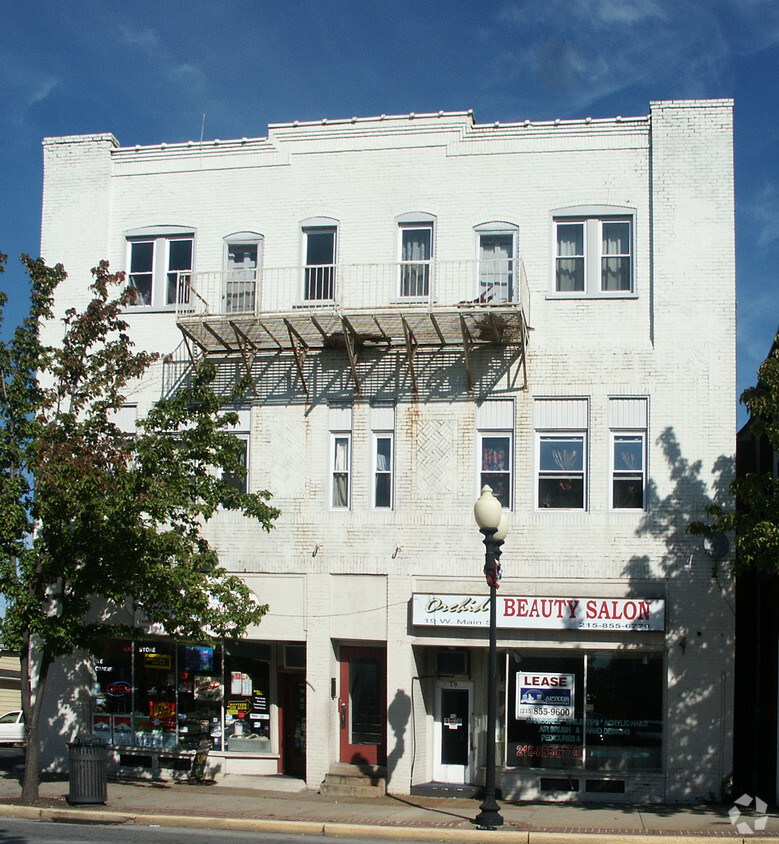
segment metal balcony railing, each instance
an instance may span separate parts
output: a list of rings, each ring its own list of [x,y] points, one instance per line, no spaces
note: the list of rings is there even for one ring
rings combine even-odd
[[[178,286],[177,317],[188,320],[198,317],[231,316],[258,316],[293,312],[301,308],[335,307],[342,310],[382,309],[409,306],[435,308],[452,307],[469,303],[490,305],[515,304],[527,315],[529,300],[526,275],[520,258],[485,261],[429,261],[380,264],[342,264],[279,268],[266,267],[251,271],[242,271],[180,274]]]

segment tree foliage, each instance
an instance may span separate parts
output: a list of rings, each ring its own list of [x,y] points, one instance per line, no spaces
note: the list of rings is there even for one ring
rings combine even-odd
[[[737,503],[736,509],[727,509],[715,504],[706,507],[710,521],[706,523],[696,522],[690,526],[691,533],[708,535],[715,531],[734,534],[736,547],[735,573],[752,569],[771,573],[779,570],[779,480],[770,472],[755,472],[736,479],[729,488]],[[774,452],[779,452],[779,333],[770,354],[758,369],[757,384],[741,393],[741,401],[750,412],[750,430],[756,439],[765,438]]]
[[[203,527],[220,508],[239,511],[268,531],[279,512],[268,503],[269,492],[241,493],[228,476],[242,476],[242,444],[229,430],[238,420],[213,389],[214,367],[202,365],[175,395],[159,400],[133,434],[116,424],[128,392],[158,359],[156,354],[134,350],[122,313],[134,294],[104,261],[92,271],[91,299],[82,312],[70,308],[64,316],[62,342],[52,347],[41,342],[43,325],[53,320],[54,291],[66,277],[65,269],[21,256],[31,281],[30,311],[9,341],[0,342],[0,592],[6,602],[0,630],[4,646],[21,651],[23,705],[28,731],[28,749],[22,800],[38,798],[38,722],[51,662],[78,649],[91,649],[100,637],[125,631],[136,617],[163,624],[167,632],[196,639],[241,635],[267,612],[239,577],[227,573],[203,533]],[[7,297],[0,292],[0,321]]]

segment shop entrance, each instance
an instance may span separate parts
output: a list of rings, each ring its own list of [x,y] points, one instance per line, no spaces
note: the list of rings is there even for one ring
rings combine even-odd
[[[306,772],[306,685],[304,672],[282,672],[278,676],[280,715],[280,751],[281,773],[305,780]]]
[[[342,646],[340,650],[340,695],[339,699],[340,761],[345,763],[382,765],[386,763],[386,652],[385,648]]]
[[[437,682],[435,708],[434,780],[438,782],[451,783],[470,783],[472,779],[471,721],[473,684],[469,682]]]

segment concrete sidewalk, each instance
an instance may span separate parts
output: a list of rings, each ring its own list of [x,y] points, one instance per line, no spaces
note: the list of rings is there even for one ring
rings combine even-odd
[[[656,844],[666,841],[678,844],[702,844],[716,837],[736,841],[779,842],[779,820],[776,815],[765,816],[743,813],[738,822],[750,825],[740,833],[729,817],[728,806],[660,806],[541,804],[500,804],[505,825],[497,831],[479,830],[472,821],[478,812],[478,801],[453,798],[393,796],[370,799],[337,799],[304,789],[302,782],[283,777],[229,777],[220,783],[199,785],[109,779],[106,805],[67,806],[68,779],[48,779],[41,783],[39,804],[31,808],[18,805],[20,786],[16,775],[0,776],[0,815],[52,821],[124,823],[242,830],[248,832],[300,833],[358,838],[363,837],[442,842],[499,840],[506,842],[574,844]]]

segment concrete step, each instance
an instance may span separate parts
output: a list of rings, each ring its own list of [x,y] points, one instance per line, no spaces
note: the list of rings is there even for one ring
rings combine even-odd
[[[331,796],[340,797],[380,797],[386,795],[386,770],[381,766],[375,766],[351,765],[340,763],[330,769],[320,787],[320,793]]]

